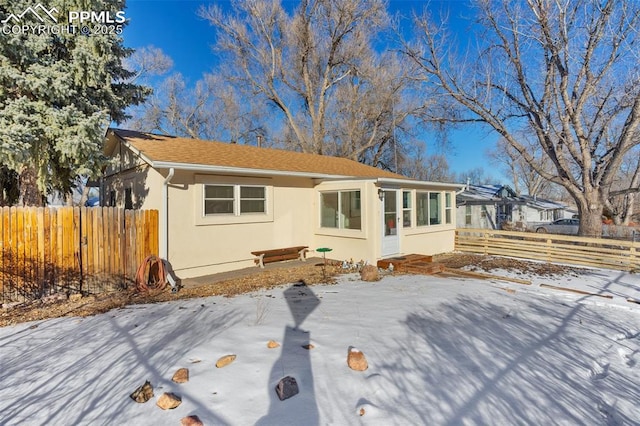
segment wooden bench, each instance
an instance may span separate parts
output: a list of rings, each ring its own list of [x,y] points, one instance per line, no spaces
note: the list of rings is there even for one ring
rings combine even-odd
[[[293,247],[277,249],[254,251],[250,253],[257,257],[254,262],[260,267],[264,269],[264,264],[267,263],[285,260],[294,260],[296,259],[304,261],[306,260],[306,252],[309,251],[307,246],[297,246]]]

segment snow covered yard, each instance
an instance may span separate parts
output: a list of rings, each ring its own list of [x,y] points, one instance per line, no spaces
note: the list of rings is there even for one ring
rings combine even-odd
[[[432,276],[390,276],[377,283],[365,283],[346,275],[338,285],[308,287],[295,285],[231,298],[213,297],[149,305],[135,305],[88,318],[62,318],[0,328],[0,424],[17,425],[178,425],[183,417],[196,414],[205,425],[273,425],[542,424],[640,424],[640,305],[626,302],[627,298],[640,299],[640,276],[596,269],[586,275],[529,278],[534,285]],[[296,378],[301,393],[280,402],[273,388],[287,374]],[[345,359],[351,346],[364,352],[370,368],[362,372],[350,370]],[[142,405],[128,396],[147,380],[154,386],[155,397]],[[183,399],[178,408],[164,411],[154,404],[163,392],[173,392]],[[543,283],[612,295],[610,299],[538,287]],[[190,380],[182,385],[170,381],[173,374],[180,367],[189,368]],[[238,355],[234,363],[216,369],[216,359],[228,354]],[[282,344],[277,349],[266,348],[270,338]],[[302,348],[311,342],[313,349]]]

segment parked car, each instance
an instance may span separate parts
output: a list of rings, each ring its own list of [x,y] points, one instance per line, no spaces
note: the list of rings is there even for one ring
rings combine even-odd
[[[570,235],[577,235],[579,226],[579,219],[572,218],[574,219],[559,219],[553,222],[546,224],[540,224],[536,226],[535,231],[538,233],[563,234]]]

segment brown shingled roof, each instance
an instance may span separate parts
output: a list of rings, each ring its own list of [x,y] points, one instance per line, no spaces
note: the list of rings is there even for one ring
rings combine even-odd
[[[116,135],[141,153],[153,163],[157,162],[209,166],[216,166],[311,174],[343,176],[366,178],[395,178],[406,179],[406,177],[344,158],[335,157],[244,145],[233,144],[178,137],[166,136],[119,129],[109,129]]]

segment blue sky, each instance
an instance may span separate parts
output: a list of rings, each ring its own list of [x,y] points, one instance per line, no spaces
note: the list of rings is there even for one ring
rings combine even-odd
[[[210,47],[215,43],[214,31],[209,24],[197,15],[198,9],[203,5],[214,3],[224,6],[230,4],[229,0],[212,2],[200,0],[128,0],[125,12],[130,24],[124,30],[125,45],[134,49],[152,45],[161,49],[174,60],[174,67],[172,71],[181,73],[189,83],[194,83],[205,73],[211,71],[217,63]],[[482,166],[487,174],[500,178],[500,174],[494,171],[485,155],[485,151],[492,148],[497,138],[485,130],[480,131],[472,128],[465,128],[449,133],[451,147],[446,152],[451,170],[458,173]],[[428,2],[417,0],[391,0],[389,4],[391,13],[399,13],[409,17],[414,10],[420,12]],[[429,2],[431,9],[450,8],[452,19],[468,14],[465,0],[443,0]],[[424,136],[428,151],[436,144],[431,135]],[[295,6],[296,1],[284,0],[285,5]],[[458,34],[464,34],[464,28],[460,27]]]

